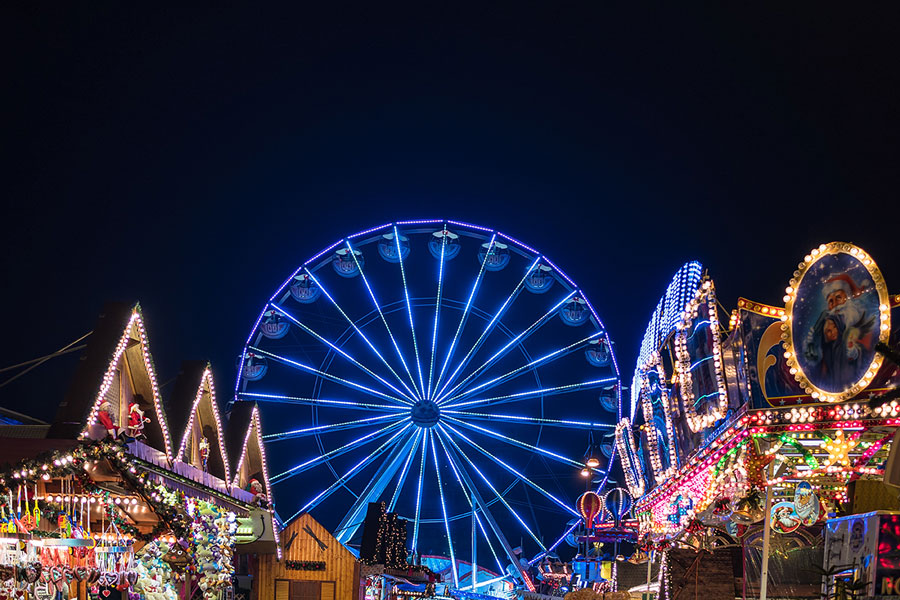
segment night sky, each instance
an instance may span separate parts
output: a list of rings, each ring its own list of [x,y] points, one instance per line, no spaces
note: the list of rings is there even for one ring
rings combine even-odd
[[[469,221],[499,229],[540,249],[584,287],[611,332],[624,373],[630,374],[646,321],[675,269],[691,258],[709,267],[724,305],[732,309],[739,295],[777,304],[796,264],[811,247],[833,240],[853,241],[874,254],[892,290],[900,290],[900,263],[896,240],[900,74],[895,15],[873,7],[795,4],[745,12],[727,6],[694,13],[683,5],[627,12],[594,3],[462,7],[452,2],[392,11],[381,5],[308,8],[289,13],[267,8],[102,7],[98,5],[19,3],[16,15],[4,10],[2,274],[0,368],[54,351],[91,329],[104,300],[141,300],[161,381],[173,379],[181,359],[210,358],[221,389],[232,388],[236,357],[262,304],[297,264],[348,233],[393,220],[434,217]],[[77,361],[70,358],[50,363],[0,390],[0,404],[50,419]]]

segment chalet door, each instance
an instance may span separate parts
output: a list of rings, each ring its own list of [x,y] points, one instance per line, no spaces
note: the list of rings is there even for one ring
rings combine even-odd
[[[336,588],[336,583],[333,581],[307,581],[285,580],[276,580],[275,593],[275,600],[335,600]]]

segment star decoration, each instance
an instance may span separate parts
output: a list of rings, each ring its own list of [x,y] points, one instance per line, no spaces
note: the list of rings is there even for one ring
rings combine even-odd
[[[843,430],[838,430],[833,439],[825,438],[821,446],[829,455],[825,462],[825,466],[835,466],[850,467],[850,462],[849,453],[859,442],[858,438],[851,439],[844,436]]]
[[[748,482],[754,487],[762,487],[766,484],[765,470],[768,466],[775,458],[774,453],[770,454],[765,453],[761,454],[757,449],[755,440],[753,440],[747,445],[746,458],[746,469]]]

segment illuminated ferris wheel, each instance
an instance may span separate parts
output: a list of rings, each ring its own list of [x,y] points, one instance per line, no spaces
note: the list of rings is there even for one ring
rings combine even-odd
[[[621,414],[618,370],[609,336],[584,292],[542,253],[495,230],[453,221],[429,220],[390,223],[348,236],[307,260],[272,294],[252,328],[240,361],[234,401],[260,403],[275,499],[285,523],[309,511],[346,545],[358,541],[368,503],[380,501],[409,521],[408,547],[417,555],[439,554],[451,558],[453,586],[467,588],[456,562],[496,565],[501,575],[527,581],[522,567],[553,551],[566,534],[564,524],[575,516],[574,501],[586,488],[582,473],[587,457],[602,459],[592,478],[595,489],[605,485],[614,452],[614,427]]]

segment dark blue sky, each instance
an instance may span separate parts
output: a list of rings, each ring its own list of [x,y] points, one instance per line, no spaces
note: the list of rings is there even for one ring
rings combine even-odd
[[[812,246],[836,239],[854,241],[875,255],[892,290],[900,290],[900,260],[896,252],[898,105],[897,15],[873,7],[778,5],[745,12],[729,6],[696,11],[683,6],[625,11],[592,3],[463,7],[454,2],[393,11],[381,5],[298,8],[206,8],[27,4],[4,14],[2,273],[0,367],[50,352],[89,330],[105,299],[142,301],[162,382],[172,378],[182,358],[212,358],[220,389],[231,389],[235,358],[260,307],[283,278],[306,258],[347,233],[391,220],[441,216],[493,226],[542,250],[583,286],[611,331],[624,372],[630,372],[646,320],[674,270],[688,259],[699,259],[709,268],[727,308],[741,295],[777,304],[796,263]],[[49,418],[74,362],[43,368],[0,390],[0,403]]]

